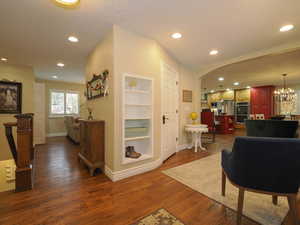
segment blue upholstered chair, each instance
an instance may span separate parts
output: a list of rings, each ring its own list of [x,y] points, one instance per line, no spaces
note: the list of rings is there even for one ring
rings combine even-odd
[[[273,203],[276,204],[277,196],[285,196],[288,200],[291,214],[295,224],[300,224],[297,218],[296,199],[300,183],[300,139],[290,138],[239,137],[236,137],[232,151],[224,150],[222,152],[222,195],[225,196],[226,176],[231,183],[239,188],[237,225],[241,224],[241,219],[243,207],[244,195],[244,190],[249,191],[272,195],[273,197]]]
[[[294,138],[298,136],[297,134],[297,130],[300,122],[291,120],[290,121],[282,120],[245,120],[246,130],[246,132],[247,136],[264,137],[271,137],[290,138]]]

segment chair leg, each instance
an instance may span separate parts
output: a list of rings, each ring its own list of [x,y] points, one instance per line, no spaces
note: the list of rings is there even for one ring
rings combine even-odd
[[[297,196],[295,193],[294,195],[290,195],[287,197],[288,199],[289,206],[290,210],[290,214],[292,218],[293,224],[295,225],[299,225],[299,219],[297,213]]]
[[[238,204],[237,217],[237,225],[240,225],[241,223],[242,215],[243,211],[244,195],[245,190],[243,188],[239,188]]]
[[[226,176],[223,170],[222,171],[222,196],[225,196],[226,182]]]
[[[272,201],[274,205],[277,205],[278,203],[278,196],[274,195],[272,197]]]

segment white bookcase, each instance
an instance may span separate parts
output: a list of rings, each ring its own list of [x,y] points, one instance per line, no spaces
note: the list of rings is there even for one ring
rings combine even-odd
[[[143,160],[149,159],[153,157],[153,88],[153,80],[148,78],[126,74],[123,76],[122,95],[122,103],[123,113],[122,111],[123,119],[123,131],[122,152],[121,150],[122,158],[122,164],[126,164],[136,162]],[[133,146],[135,151],[142,154],[139,158],[135,159],[130,158],[126,157],[126,146]]]

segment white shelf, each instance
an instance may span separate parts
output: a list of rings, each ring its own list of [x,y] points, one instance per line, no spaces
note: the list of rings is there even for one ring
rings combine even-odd
[[[149,106],[149,107],[152,105],[148,104],[124,104],[127,106]]]
[[[136,159],[124,157],[126,158],[123,160],[123,164],[127,164],[136,162],[152,158],[153,156],[148,154],[144,154],[142,155],[138,158]]]
[[[153,158],[153,90],[153,80],[145,77],[131,75],[125,74],[123,78],[122,93],[123,122],[123,132],[122,141],[123,143],[121,151],[122,157],[122,164],[132,163],[148,159]],[[134,159],[125,157],[126,149],[129,146],[133,147],[135,151],[141,154],[141,155],[138,159]],[[129,131],[131,130],[127,128],[135,128],[133,127],[142,128],[146,128],[142,131],[135,130]],[[134,84],[134,87],[131,85]]]
[[[126,89],[125,91],[128,93],[134,93],[137,94],[135,93],[140,94],[149,94],[149,91],[140,90],[136,90]]]
[[[125,138],[125,141],[130,141],[141,140],[150,138],[150,136],[142,136],[138,137],[135,137]]]
[[[152,118],[149,117],[135,117],[137,118],[133,117],[131,118],[128,117],[124,119],[127,120],[148,120]]]

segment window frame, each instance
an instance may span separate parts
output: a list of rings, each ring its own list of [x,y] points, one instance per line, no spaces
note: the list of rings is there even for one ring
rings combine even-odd
[[[78,91],[68,90],[54,89],[50,89],[49,92],[49,118],[57,118],[67,116],[73,115],[74,116],[79,116],[80,114],[80,92]],[[52,94],[53,92],[62,93],[64,94],[64,113],[62,114],[58,114],[52,113]],[[76,114],[67,114],[66,111],[66,98],[67,94],[77,94],[78,96],[78,113]]]

